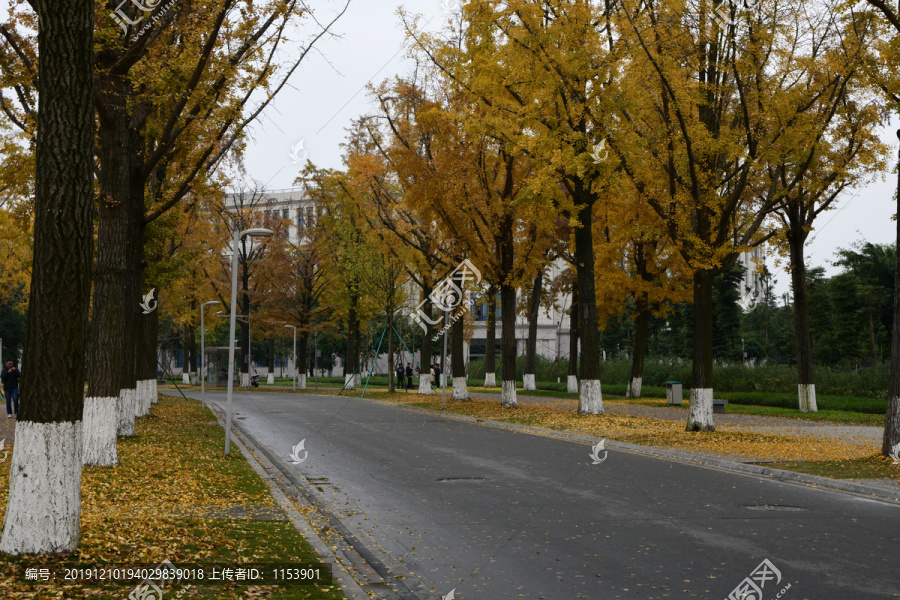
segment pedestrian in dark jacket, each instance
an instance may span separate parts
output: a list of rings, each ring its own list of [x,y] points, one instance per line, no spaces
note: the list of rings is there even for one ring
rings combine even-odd
[[[20,376],[20,372],[15,366],[14,360],[9,359],[6,366],[0,373],[0,378],[2,380],[8,415],[8,419],[19,412],[19,396],[18,383]]]
[[[396,371],[397,383],[400,389],[404,389],[405,378],[404,377],[404,370],[402,364],[398,364]]]
[[[410,363],[408,361],[406,369],[407,385],[407,390],[412,389],[413,381],[413,371]]]

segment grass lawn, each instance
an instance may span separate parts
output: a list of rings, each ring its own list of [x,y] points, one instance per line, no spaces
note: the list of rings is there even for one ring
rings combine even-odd
[[[24,581],[24,567],[40,567],[58,570],[67,565],[93,566],[104,563],[121,566],[142,565],[154,567],[166,559],[180,569],[195,565],[235,568],[247,563],[318,563],[315,552],[286,518],[264,484],[235,447],[228,458],[223,457],[224,433],[207,411],[202,415],[197,403],[162,395],[149,416],[136,420],[136,436],[118,439],[119,467],[85,467],[82,477],[81,545],[74,553],[58,556],[0,556],[0,599],[86,598],[126,599],[141,579],[132,582],[102,586],[80,582],[33,583]],[[169,584],[164,598],[238,599],[242,598],[338,600],[345,596],[334,582],[325,584],[281,586],[236,584],[200,585]],[[0,519],[5,512],[8,492],[9,460],[0,464]]]
[[[894,464],[890,458],[881,456],[873,456],[854,460],[826,461],[810,461],[779,463],[768,463],[762,466],[777,468],[836,479],[853,479],[884,478],[900,481],[900,466]]]

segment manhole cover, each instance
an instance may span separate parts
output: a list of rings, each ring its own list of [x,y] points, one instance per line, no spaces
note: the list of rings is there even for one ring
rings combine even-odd
[[[740,507],[751,510],[762,511],[791,512],[799,512],[808,511],[809,509],[804,507],[789,505],[775,505],[764,504],[760,505],[743,505]]]
[[[484,481],[486,478],[478,477],[445,477],[436,479],[437,482],[454,482],[461,481],[465,482],[478,481]]]

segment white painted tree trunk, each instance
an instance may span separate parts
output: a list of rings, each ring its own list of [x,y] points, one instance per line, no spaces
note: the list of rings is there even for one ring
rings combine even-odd
[[[183,372],[182,375],[182,383],[186,385],[190,383],[190,374],[187,372]]]
[[[440,376],[440,387],[443,388],[447,386],[447,375],[442,373]]]
[[[241,373],[240,376],[240,387],[249,387],[250,376],[249,373]]]
[[[84,403],[82,434],[82,464],[86,466],[118,466],[116,433],[118,424],[117,405],[117,397],[86,397]]]
[[[687,431],[714,431],[713,400],[713,388],[691,388],[689,415],[687,426]]]
[[[144,407],[148,392],[145,381],[140,380],[136,382],[135,399],[135,417],[142,417],[149,413],[149,406]]]
[[[157,381],[158,380],[154,379],[149,380],[151,384],[151,403],[158,403],[158,394]]]
[[[298,382],[297,380],[297,385],[298,389],[306,389],[307,385],[307,375],[305,374],[300,374],[297,376]]]
[[[466,377],[462,376],[463,377],[452,377],[452,399],[460,401],[469,401],[470,397],[467,388]]]
[[[431,383],[431,375],[426,373],[422,373],[419,378],[419,385],[418,394],[432,394]]]
[[[197,372],[191,372],[189,377],[190,383],[191,385],[198,386],[200,385],[200,380],[199,373]]]
[[[355,377],[355,385],[357,386],[362,385],[362,377],[361,373],[357,373]]]
[[[578,380],[576,375],[567,375],[567,393],[579,393],[579,389]]]
[[[630,381],[627,390],[626,394],[626,398],[641,398],[642,378],[636,378],[632,377]]]
[[[518,408],[518,405],[516,395],[516,380],[502,380],[501,397],[501,406],[507,408]]]
[[[579,414],[602,414],[605,412],[603,406],[601,384],[601,380],[588,380],[586,379],[581,381],[579,403]]]
[[[345,374],[345,390],[351,390],[355,389],[356,385],[355,377],[351,374]]]
[[[117,436],[129,437],[134,435],[135,417],[135,403],[136,389],[124,389],[119,392]]]
[[[817,412],[817,404],[816,399],[815,384],[798,384],[799,408],[801,412]]]
[[[155,379],[143,380],[144,388],[143,392],[144,412],[145,415],[149,415],[151,407],[154,401],[155,395]]]
[[[524,379],[523,390],[529,391],[538,389],[536,387],[535,374],[524,374]]]
[[[8,500],[0,544],[0,552],[12,554],[38,554],[70,552],[77,548],[80,536],[82,449],[82,422],[44,423],[21,421],[16,424],[15,438],[10,475]]]
[[[497,387],[496,380],[496,373],[486,373],[485,378],[484,387]]]
[[[267,384],[270,385],[274,385],[275,381],[275,376],[274,372],[271,372],[267,374]]]

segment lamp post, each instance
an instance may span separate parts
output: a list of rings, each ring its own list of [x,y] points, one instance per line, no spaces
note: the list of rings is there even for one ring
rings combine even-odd
[[[226,436],[224,454],[228,456],[230,449],[232,418],[233,384],[234,366],[234,342],[236,319],[237,281],[238,259],[238,243],[246,236],[267,237],[273,235],[273,231],[263,228],[253,228],[241,231],[235,226],[232,245],[232,271],[230,317],[229,351],[227,397],[226,426]]]
[[[205,354],[205,341],[204,310],[206,306],[221,303],[218,301],[210,301],[202,304],[200,309],[201,323],[201,392],[201,399],[202,409],[205,409],[205,381],[204,366],[207,366],[207,362]]]
[[[297,367],[296,344],[296,326],[290,325],[285,325],[284,328],[292,328],[293,332],[293,364],[294,368],[293,387],[293,391],[296,391],[297,375]]]
[[[317,331],[314,334],[314,353],[313,357],[315,384],[315,388],[317,392],[318,389],[318,382],[317,378],[318,362],[317,339]]]

